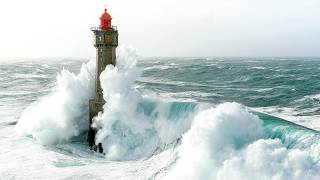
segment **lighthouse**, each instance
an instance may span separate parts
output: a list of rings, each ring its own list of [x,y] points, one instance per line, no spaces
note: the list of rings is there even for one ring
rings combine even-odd
[[[116,27],[111,24],[112,19],[111,15],[107,12],[106,8],[100,18],[100,26],[91,28],[94,34],[94,45],[96,49],[96,65],[95,88],[95,97],[89,101],[89,128],[88,132],[87,141],[90,147],[96,146],[95,141],[95,137],[97,130],[91,126],[93,117],[97,116],[98,112],[103,112],[103,106],[105,103],[99,78],[101,73],[106,67],[106,66],[111,64],[115,66],[116,64],[116,49],[118,45],[118,32]]]

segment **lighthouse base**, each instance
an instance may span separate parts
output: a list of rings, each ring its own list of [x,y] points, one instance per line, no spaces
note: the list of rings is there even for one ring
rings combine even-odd
[[[90,100],[89,101],[89,126],[87,138],[87,141],[90,147],[92,147],[96,146],[95,141],[95,136],[97,132],[97,128],[92,127],[93,119],[94,117],[98,115],[99,112],[103,112],[103,104],[104,106],[105,102],[98,101],[94,99]]]

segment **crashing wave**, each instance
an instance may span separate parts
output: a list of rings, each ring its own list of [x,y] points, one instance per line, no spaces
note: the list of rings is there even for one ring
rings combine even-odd
[[[121,161],[152,157],[154,153],[169,148],[178,156],[166,169],[165,174],[161,174],[161,178],[168,179],[296,179],[320,179],[319,146],[318,140],[320,136],[318,132],[263,114],[251,112],[241,105],[236,103],[225,103],[213,108],[204,108],[201,104],[193,102],[179,102],[164,100],[149,94],[143,94],[134,88],[135,81],[141,74],[141,70],[136,67],[136,55],[132,49],[119,49],[117,67],[107,66],[100,78],[105,101],[104,112],[99,114],[94,120],[94,126],[99,127],[95,142],[102,142],[106,159]],[[86,133],[88,126],[88,101],[94,97],[94,78],[95,68],[94,61],[90,61],[82,66],[80,73],[76,75],[66,70],[57,75],[57,88],[49,95],[29,106],[22,114],[16,126],[17,132],[22,135],[29,135],[41,143],[47,145],[54,145],[68,142],[72,139]],[[177,146],[171,145],[178,141],[182,143]]]

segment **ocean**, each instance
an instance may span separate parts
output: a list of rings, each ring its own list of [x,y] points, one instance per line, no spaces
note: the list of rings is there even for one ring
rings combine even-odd
[[[5,180],[22,179],[188,179],[192,180],[223,179],[277,179],[282,180],[320,179],[320,96],[319,71],[320,58],[288,58],[208,57],[189,58],[175,57],[160,58],[156,57],[138,57],[132,49],[119,49],[117,67],[108,66],[100,76],[105,101],[104,110],[94,120],[94,125],[99,128],[95,141],[102,143],[105,154],[96,153],[90,150],[86,142],[86,132],[89,126],[88,101],[94,97],[95,69],[95,60],[82,59],[0,60],[0,177]]]

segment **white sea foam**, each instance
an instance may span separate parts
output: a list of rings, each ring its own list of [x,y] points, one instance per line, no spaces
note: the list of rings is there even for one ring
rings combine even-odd
[[[162,100],[149,94],[143,95],[134,88],[134,82],[141,74],[141,70],[136,67],[137,56],[132,48],[119,48],[117,56],[117,66],[110,65],[101,73],[100,80],[104,98],[107,102],[104,106],[104,113],[100,112],[98,116],[94,118],[94,126],[99,128],[96,138],[97,143],[102,142],[107,158],[111,160],[123,160],[134,159],[151,156],[153,154],[160,151],[176,141],[183,133],[189,129],[192,121],[195,110],[195,103],[180,102],[178,103]],[[54,92],[28,107],[23,113],[17,124],[17,132],[21,135],[30,135],[42,144],[53,144],[64,143],[74,137],[86,132],[89,126],[88,111],[88,101],[94,97],[94,71],[95,73],[94,60],[82,66],[80,74],[76,75],[64,69],[57,77],[57,86]]]
[[[146,164],[142,161],[134,161],[144,165],[138,168],[131,168],[132,172],[130,177],[137,176],[133,174],[145,167],[151,167],[161,174],[161,178],[172,179],[258,179],[320,179],[319,175],[320,167],[318,153],[320,148],[315,144],[304,149],[293,148],[289,149],[277,139],[264,139],[261,120],[256,116],[252,114],[244,107],[236,103],[226,103],[210,109],[198,111],[191,102],[179,103],[162,100],[147,94],[143,95],[133,87],[136,79],[140,76],[141,72],[135,65],[136,61],[135,51],[129,48],[119,49],[118,58],[118,63],[116,67],[108,66],[100,77],[104,98],[107,102],[104,106],[104,112],[99,114],[94,121],[94,126],[100,128],[96,137],[96,142],[102,142],[107,160],[127,160],[147,157],[158,158],[152,155],[170,147],[170,161],[163,163],[166,167],[160,169],[154,165],[156,161],[151,161],[152,165]],[[87,130],[88,126],[88,101],[94,96],[94,60],[82,66],[80,74],[76,75],[64,69],[57,77],[57,88],[52,94],[33,104],[24,111],[16,127],[18,133],[24,135],[30,135],[43,144],[54,144],[65,142]],[[98,174],[99,178],[104,177],[105,172],[101,170],[101,160],[98,166],[71,167],[74,171],[77,167],[77,173]],[[108,176],[113,176],[114,165],[121,168],[113,178],[120,177],[127,165],[134,166],[129,163],[122,166],[116,163],[103,162],[103,166],[107,166],[110,170]],[[172,145],[179,139],[183,135],[182,144],[177,148],[177,160],[171,152],[176,150]],[[70,175],[70,169],[64,169],[65,173]],[[49,166],[45,167],[51,171],[56,172]],[[71,177],[78,177],[77,174],[71,173]],[[10,163],[13,170],[16,163]],[[151,176],[156,177],[153,170]],[[164,168],[167,174],[162,174]],[[167,157],[160,154],[163,159]],[[40,177],[46,177],[46,173]],[[25,174],[29,173],[24,169]]]
[[[192,119],[192,111],[187,111],[182,116],[170,117],[170,111],[173,103],[160,100],[158,98],[147,96],[142,96],[140,92],[133,88],[134,83],[141,73],[139,69],[135,67],[134,51],[128,49],[126,54],[129,54],[130,59],[119,54],[117,58],[119,62],[116,67],[111,65],[106,67],[105,71],[101,74],[100,79],[103,91],[104,99],[107,102],[104,107],[104,112],[94,119],[94,126],[102,128],[98,132],[95,142],[102,142],[107,158],[113,160],[121,160],[134,159],[152,155],[157,149],[162,148],[172,143],[182,135],[190,126]]]
[[[53,93],[30,105],[22,114],[17,124],[16,129],[19,135],[30,135],[43,144],[55,144],[68,141],[73,137],[77,136],[87,129],[89,125],[88,122],[88,100],[94,96],[94,81],[95,63],[93,59],[89,62],[82,65],[80,73],[76,75],[64,69],[61,73],[57,75],[57,86]]]
[[[319,101],[320,97],[320,94],[316,94],[314,95],[305,96],[303,99],[303,100],[308,99],[318,99]]]
[[[182,144],[179,148],[179,158],[177,163],[169,173],[167,179],[229,179],[240,180],[245,179],[249,180],[260,179],[264,180],[271,179],[297,180],[304,179],[319,179],[320,164],[317,158],[312,154],[319,151],[319,147],[315,147],[308,149],[288,149],[277,139],[262,139],[263,134],[259,118],[249,113],[246,109],[235,103],[227,103],[218,106],[217,108],[204,111],[197,115],[191,128],[183,137]]]
[[[295,123],[309,128],[314,129],[319,131],[320,129],[320,124],[319,119],[320,115],[304,115],[302,116],[298,114],[305,111],[310,111],[310,109],[305,109],[304,111],[298,110],[295,108],[288,108],[284,107],[270,106],[272,107],[268,107],[250,108],[253,110],[258,112],[267,113],[267,114],[281,118]]]
[[[260,66],[253,66],[255,67],[251,67],[251,69],[256,69],[261,70],[266,69],[266,67]]]

